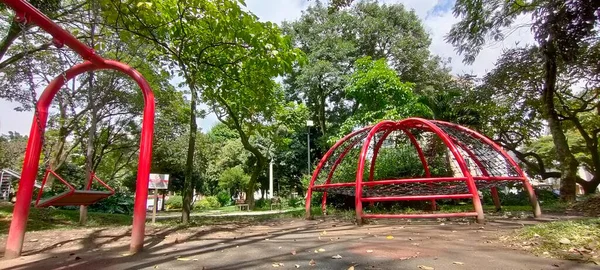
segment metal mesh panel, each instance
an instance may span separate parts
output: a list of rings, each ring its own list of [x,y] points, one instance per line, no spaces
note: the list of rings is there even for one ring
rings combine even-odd
[[[401,196],[439,195],[468,194],[468,189],[465,181],[451,181],[449,182],[425,183],[409,183],[399,184],[377,185],[363,188],[363,197],[378,197]],[[516,184],[515,181],[506,180],[504,181],[492,181],[476,180],[475,182],[478,190],[483,190],[495,187],[503,188],[511,185],[517,187],[521,186],[521,183]],[[324,188],[318,188],[314,191],[326,191],[331,194],[339,194],[351,196],[355,196],[355,186],[348,187],[338,187],[325,190]]]
[[[330,183],[347,183],[355,182],[355,178],[357,167],[359,154],[364,140],[370,131],[372,129],[364,129],[338,146],[325,162],[318,174],[318,175],[315,181],[315,185],[320,185],[325,184],[328,175],[333,169],[334,171]],[[338,164],[334,169],[334,164],[340,157],[341,159]]]
[[[378,131],[370,142],[366,157],[363,178],[363,182],[369,181],[371,163],[375,146],[382,140],[373,174],[373,181],[393,179],[406,179],[427,177],[416,149],[406,134],[397,126],[389,126]],[[447,123],[431,121],[448,135],[465,161],[467,168],[473,176],[500,176],[519,177],[518,171],[498,150],[473,134]],[[315,185],[324,185],[328,175],[333,169],[330,183],[355,183],[358,160],[364,141],[371,129],[364,129],[353,136],[338,146],[322,168],[318,175]],[[454,156],[441,139],[426,126],[418,125],[406,130],[413,135],[419,146],[430,169],[431,177],[462,177],[463,174]],[[465,181],[461,180],[452,181],[420,183],[400,183],[396,184],[363,186],[363,197],[438,195],[465,194],[469,192]],[[494,187],[518,186],[522,184],[517,180],[489,181],[476,179],[475,184],[479,190]],[[326,191],[330,193],[355,196],[355,185],[343,187],[327,188],[315,188],[314,191]],[[334,166],[339,158],[339,164]]]
[[[501,153],[490,145],[470,134],[453,126],[443,123],[432,121],[441,129],[450,136],[453,141],[458,147],[463,148],[461,152],[466,161],[468,159],[472,161],[467,152],[473,153],[490,176],[520,176],[517,171]],[[477,173],[476,176],[483,176],[481,170],[472,170],[472,173]]]

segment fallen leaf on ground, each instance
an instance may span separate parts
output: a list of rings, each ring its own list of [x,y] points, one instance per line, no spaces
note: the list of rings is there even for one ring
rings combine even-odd
[[[189,261],[190,259],[191,258],[183,257],[178,257],[177,260],[180,261]]]
[[[460,265],[465,265],[463,264],[465,263],[461,262],[455,261],[457,262],[453,262],[453,264]]]
[[[272,263],[273,268],[274,267],[278,267],[283,266],[285,265],[282,263]]]
[[[342,257],[342,256],[338,254],[339,255],[336,255],[332,256],[332,259],[341,259]]]
[[[565,238],[561,238],[559,241],[560,244],[570,244],[571,242],[569,239]]]
[[[355,270],[354,266],[350,266],[347,270]]]
[[[419,269],[428,270],[435,270],[435,268],[428,266],[423,265],[419,265],[418,267]]]
[[[385,238],[387,239],[394,239],[394,237],[390,235]]]
[[[319,252],[325,252],[326,250],[322,248],[318,249]]]
[[[312,258],[309,262],[309,265],[312,266],[316,265],[316,263]]]
[[[291,252],[292,255],[296,255],[296,251],[294,250],[292,251]]]

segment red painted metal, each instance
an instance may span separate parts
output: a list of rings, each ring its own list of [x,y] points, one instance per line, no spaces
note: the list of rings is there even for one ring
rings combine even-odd
[[[22,0],[2,0],[6,5],[15,11],[19,20],[24,18],[27,23],[34,23],[46,32],[53,36],[57,43],[66,45],[83,57],[84,60],[88,60],[96,64],[101,64],[106,60],[95,53],[93,49],[84,44],[75,37],[55,23],[49,18],[26,1]]]
[[[334,173],[337,168],[342,161],[352,148],[353,148],[360,142],[362,142],[360,140],[356,140],[347,146],[342,153],[335,161],[327,176],[327,178],[325,182],[325,184],[329,184]],[[327,191],[323,192],[321,207],[324,214],[326,211]]]
[[[447,218],[470,217],[477,217],[479,213],[475,212],[458,212],[456,213],[442,213],[420,214],[364,214],[362,218],[404,218],[408,219],[419,218]]]
[[[522,182],[529,195],[531,205],[532,205],[534,217],[541,217],[541,209],[535,193],[525,174],[510,155],[501,147],[488,137],[468,128],[448,122],[440,121],[434,121],[434,122],[453,127],[462,131],[466,133],[475,138],[479,139],[492,147],[502,155],[523,179]]]
[[[366,197],[362,198],[362,202],[372,202],[395,201],[401,201],[408,200],[406,201],[415,200],[430,200],[435,199],[433,200],[440,199],[464,199],[471,198],[474,196],[471,194],[452,194],[448,195],[430,195],[408,196],[399,196],[377,197]]]
[[[417,151],[418,154],[423,166],[425,172],[425,176],[427,177],[431,177],[429,166],[426,159],[423,151],[418,142],[414,136],[410,131],[406,129],[402,129],[405,134],[406,134],[413,145]],[[431,210],[434,211],[437,209],[437,205],[435,200],[430,200],[431,206]]]
[[[311,217],[310,211],[312,192],[313,188],[316,180],[320,172],[327,161],[338,147],[346,141],[355,136],[371,128],[370,126],[360,129],[355,131],[347,135],[334,144],[322,158],[314,171],[310,181],[309,186],[307,190],[305,208],[305,217],[310,220]]]
[[[394,125],[396,123],[392,121],[382,121],[374,126],[370,131],[363,143],[363,147],[359,156],[358,166],[356,175],[355,198],[355,204],[356,218],[358,225],[362,224],[362,188],[364,167],[366,158],[372,138],[380,129],[389,127]]]
[[[136,81],[143,93],[145,105],[143,115],[137,178],[132,235],[130,247],[130,252],[137,252],[141,250],[143,245],[146,211],[146,202],[148,194],[148,184],[151,161],[154,120],[154,96],[148,83],[139,72],[125,64],[115,61],[107,60],[96,54],[93,49],[87,46],[78,40],[24,0],[2,0],[7,6],[16,11],[17,16],[16,20],[30,24],[35,24],[53,36],[54,42],[60,47],[63,43],[89,61],[77,65],[66,71],[67,81],[84,72],[105,69],[110,69],[124,73]],[[36,106],[36,111],[31,128],[17,194],[17,200],[15,204],[5,250],[5,258],[20,257],[29,211],[29,207],[33,194],[34,184],[38,169],[42,145],[42,140],[48,116],[48,109],[52,100],[60,88],[66,83],[62,75],[55,78],[46,88],[42,94]]]
[[[82,192],[77,190],[60,176],[55,172],[53,170],[47,169],[44,176],[43,180],[36,199],[35,206],[38,208],[46,207],[55,205],[54,202],[56,201],[61,202],[65,197],[69,197],[78,192]],[[53,175],[65,185],[70,190],[59,195],[43,201],[40,201],[42,197],[47,179],[50,174]],[[91,172],[89,180],[87,181],[87,185],[86,190],[90,190],[91,185],[94,179],[107,189],[110,191],[107,193],[102,193],[107,197],[113,195],[116,191],[109,186],[105,182],[98,178],[94,172]],[[71,200],[72,204],[70,205],[81,205],[87,201],[82,201],[81,203],[76,200]],[[68,205],[64,203],[60,203],[60,205]]]
[[[480,159],[467,147],[461,142],[447,134],[438,126],[445,122],[415,118],[409,118],[398,122],[390,121],[383,121],[374,126],[364,128],[345,137],[334,145],[321,160],[313,175],[307,194],[307,217],[310,217],[310,196],[313,190],[325,192],[344,187],[355,187],[355,207],[357,222],[361,223],[363,218],[426,218],[449,217],[476,217],[478,222],[483,222],[483,212],[475,181],[527,181],[526,177],[510,157],[498,146],[488,139],[465,128],[460,130],[484,143],[490,145],[507,159],[516,169],[518,176],[490,176]],[[374,175],[375,161],[384,141],[389,134],[396,130],[403,130],[417,150],[420,159],[423,164],[426,174],[426,178],[391,179],[374,181]],[[475,211],[464,213],[444,213],[397,215],[385,215],[363,214],[362,207],[363,202],[377,202],[411,200],[436,200],[439,199],[471,199]],[[329,171],[325,184],[315,185],[315,181],[323,166],[340,145],[358,134],[358,132],[369,132],[363,140],[356,173],[355,182],[330,184],[333,172]],[[415,137],[407,130],[416,129],[433,133],[440,138],[452,155],[463,175],[462,177],[432,177],[424,153]],[[469,192],[465,194],[436,194],[399,196],[363,197],[363,188],[367,186],[386,185],[398,185],[410,183],[423,183],[431,185],[436,182],[453,182],[463,181],[466,185]],[[465,159],[459,149],[464,150],[480,169],[482,176],[473,176],[466,164]],[[363,181],[365,165],[367,157],[371,158],[370,170],[367,181]],[[334,170],[354,144],[345,149],[341,156],[337,156],[333,168]],[[373,138],[379,133],[383,133],[378,142],[372,145]],[[497,200],[497,190],[492,189],[492,194]]]

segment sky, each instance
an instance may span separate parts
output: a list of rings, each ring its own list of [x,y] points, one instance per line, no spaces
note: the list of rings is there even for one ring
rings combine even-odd
[[[430,49],[432,54],[451,59],[450,65],[454,74],[462,74],[467,73],[477,75],[483,75],[492,69],[496,60],[501,54],[502,50],[533,43],[533,35],[527,27],[521,28],[513,32],[503,41],[489,45],[483,49],[472,65],[466,65],[461,62],[462,58],[455,53],[452,46],[444,41],[444,37],[454,23],[460,19],[453,17],[452,10],[455,0],[378,0],[387,4],[402,3],[406,8],[414,10],[422,21],[425,28],[430,35],[431,41]],[[277,23],[284,21],[292,21],[298,19],[309,5],[313,4],[315,0],[246,0],[247,9],[258,16],[263,21],[271,21]],[[0,134],[5,134],[9,131],[14,131],[24,134],[28,134],[32,118],[33,112],[20,112],[14,111],[16,104],[0,99]],[[199,119],[198,123],[200,128],[205,131],[209,129],[218,122],[214,115],[209,115],[203,119]],[[528,18],[519,18],[518,21],[526,22]]]

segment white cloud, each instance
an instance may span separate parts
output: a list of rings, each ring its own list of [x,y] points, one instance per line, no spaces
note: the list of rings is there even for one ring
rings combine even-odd
[[[452,15],[450,8],[454,0],[381,0],[380,2],[389,4],[398,3],[403,3],[407,9],[412,9],[423,21],[424,25],[431,36],[432,43],[430,47],[432,52],[445,58],[452,58],[451,66],[454,74],[470,73],[481,75],[492,69],[496,60],[501,54],[503,49],[514,48],[517,41],[520,46],[533,42],[533,38],[529,29],[525,27],[514,32],[502,42],[485,47],[472,65],[468,66],[462,63],[462,58],[455,53],[453,47],[444,41],[444,36],[450,29],[453,23],[459,20]],[[309,4],[313,4],[317,0],[246,0],[247,9],[254,13],[263,21],[270,21],[279,23],[285,20],[291,21],[300,17],[303,11]],[[0,134],[10,131],[15,131],[26,134],[31,126],[32,112],[17,112],[12,109],[18,105],[0,99]],[[206,131],[218,121],[212,114],[199,121],[199,126]],[[519,18],[519,23],[528,22],[526,17]]]

